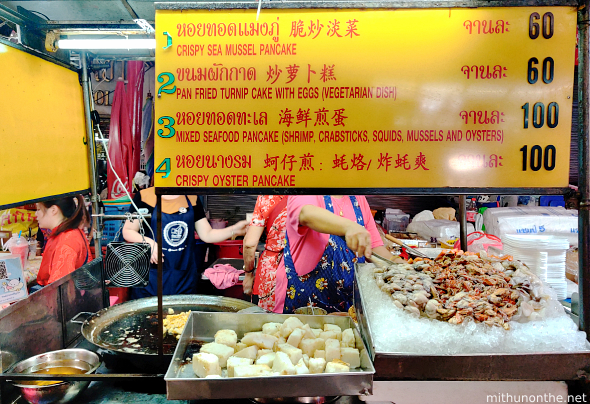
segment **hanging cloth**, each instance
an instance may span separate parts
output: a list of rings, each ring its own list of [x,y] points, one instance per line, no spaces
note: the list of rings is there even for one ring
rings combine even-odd
[[[116,84],[111,112],[111,118],[109,132],[109,139],[108,152],[114,169],[122,181],[122,184],[117,181],[116,177],[111,168],[110,163],[107,168],[108,199],[114,199],[119,198],[125,195],[125,189],[131,192],[131,182],[128,175],[129,171],[128,162],[129,149],[132,145],[132,141],[127,104],[127,98],[123,81],[119,80]]]
[[[154,174],[154,133],[153,110],[154,107],[153,102],[153,97],[149,96],[146,100],[143,110],[142,133],[142,141],[144,156],[144,162],[147,175],[152,178]]]
[[[141,155],[141,142],[143,93],[144,73],[143,69],[144,63],[141,61],[129,61],[127,64],[127,101],[131,139],[130,147],[127,150],[128,178],[132,180],[140,169]]]

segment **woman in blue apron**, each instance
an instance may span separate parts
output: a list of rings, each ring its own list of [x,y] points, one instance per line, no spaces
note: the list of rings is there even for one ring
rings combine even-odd
[[[319,196],[304,196],[300,197],[290,197],[287,210],[286,244],[283,260],[277,272],[276,303],[275,312],[293,313],[295,309],[307,306],[323,308],[328,312],[347,312],[352,304],[354,275],[354,264],[363,262],[370,257],[372,251],[386,257],[394,258],[383,245],[366,200],[363,196]]]
[[[205,215],[202,205],[196,196],[172,196],[162,195],[163,261],[163,295],[186,294],[192,294],[197,292],[198,273],[197,262],[195,258],[195,229],[201,240],[208,243],[219,242],[236,236],[245,234],[247,221],[241,221],[232,226],[222,229],[212,229]],[[131,299],[157,295],[157,262],[158,258],[156,241],[151,238],[145,237],[145,241],[152,245],[151,265],[148,285],[144,288],[132,288]],[[152,216],[149,224],[156,235],[159,230],[157,226],[156,199],[154,188],[149,188],[137,193],[134,198],[135,205],[140,209],[145,208]],[[126,221],[122,234],[127,242],[142,242],[144,238],[139,232],[139,220]],[[137,210],[132,205],[129,212],[133,213]],[[145,229],[146,234],[151,233]]]

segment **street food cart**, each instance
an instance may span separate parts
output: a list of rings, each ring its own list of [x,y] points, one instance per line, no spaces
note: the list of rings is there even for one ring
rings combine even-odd
[[[155,26],[156,93],[155,184],[159,207],[162,195],[239,194],[375,194],[408,195],[524,194],[557,195],[567,191],[577,27],[578,31],[580,144],[579,183],[580,297],[579,330],[590,333],[590,316],[583,303],[590,300],[590,285],[585,281],[590,249],[588,228],[590,206],[588,120],[588,1],[525,1],[315,2],[222,2],[156,3]],[[422,354],[376,350],[361,286],[354,294],[360,333],[375,368],[374,381],[388,383],[399,381],[581,381],[590,365],[590,349],[565,352]],[[243,398],[235,390],[250,391],[240,379],[215,381],[179,380],[171,367],[166,378],[169,396],[178,399]],[[80,53],[88,138],[93,138],[88,83],[88,52]],[[153,378],[147,375],[60,376],[58,380]],[[286,395],[306,396],[306,379],[294,378]],[[163,326],[162,268],[159,260],[158,336]],[[317,382],[313,395],[351,395],[350,389],[327,388],[324,394]],[[374,386],[366,385],[365,373],[359,379],[358,395],[370,395]],[[262,398],[279,394],[260,385]],[[164,342],[160,336],[157,353],[163,356]],[[461,216],[465,217],[465,197],[461,197]],[[160,257],[163,234],[157,234]],[[161,224],[161,210],[157,208],[157,222]],[[462,238],[465,243],[465,224],[462,220]]]

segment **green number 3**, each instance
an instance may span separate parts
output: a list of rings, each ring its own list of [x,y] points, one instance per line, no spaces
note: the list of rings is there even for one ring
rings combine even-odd
[[[168,124],[163,127],[169,130],[169,134],[167,135],[163,135],[164,130],[160,129],[157,132],[158,136],[162,137],[163,138],[170,138],[174,136],[175,134],[175,129],[173,126],[175,123],[175,119],[169,116],[163,116],[158,119],[158,124],[164,124],[164,119],[168,119]]]

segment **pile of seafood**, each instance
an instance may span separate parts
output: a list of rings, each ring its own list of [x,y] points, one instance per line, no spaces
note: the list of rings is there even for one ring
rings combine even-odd
[[[377,284],[382,291],[390,294],[396,306],[416,316],[424,316],[458,325],[469,319],[492,326],[500,326],[508,330],[510,321],[524,322],[542,319],[551,296],[539,278],[520,262],[507,257],[500,258],[487,256],[485,252],[473,253],[456,250],[443,251],[435,260],[418,258],[405,264],[396,264],[385,267],[375,267],[374,274]]]

